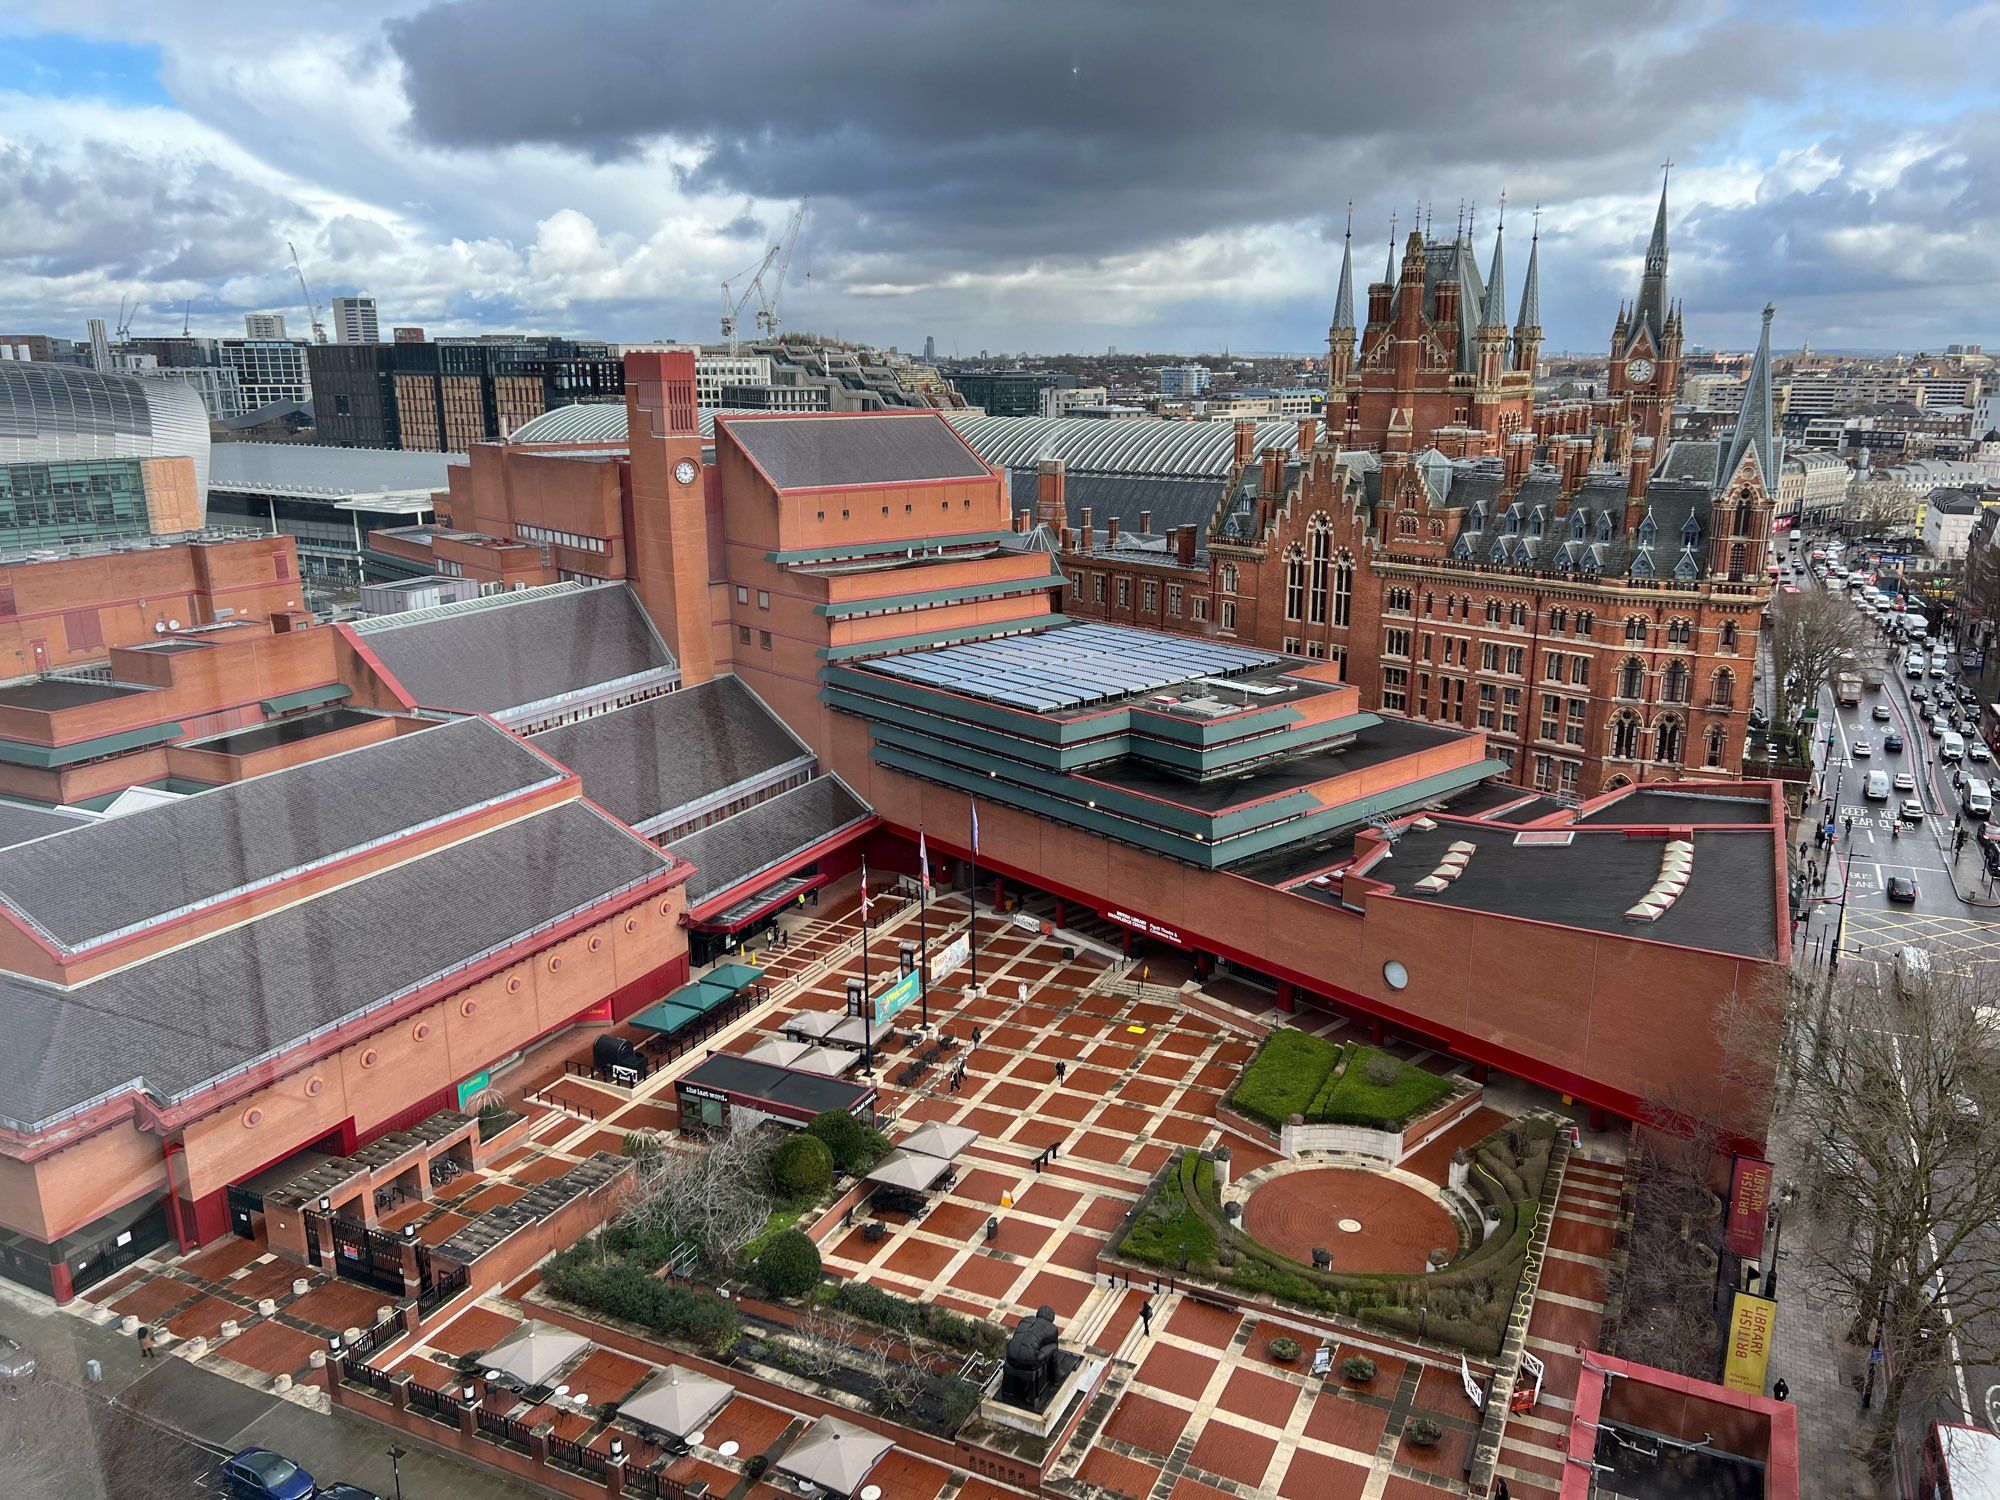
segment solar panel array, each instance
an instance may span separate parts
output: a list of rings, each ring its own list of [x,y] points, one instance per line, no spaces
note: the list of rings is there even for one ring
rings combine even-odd
[[[1035,634],[959,644],[870,662],[873,671],[926,686],[1039,712],[1059,711],[1153,691],[1197,678],[1226,676],[1282,663],[1283,657],[1201,639],[1166,635],[1111,625],[1081,624]]]

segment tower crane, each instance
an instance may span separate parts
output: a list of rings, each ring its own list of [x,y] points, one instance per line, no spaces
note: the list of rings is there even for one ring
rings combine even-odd
[[[327,343],[325,328],[320,315],[320,305],[315,301],[293,244],[288,240],[287,246],[296,276],[301,289],[315,344],[322,345]]]
[[[755,266],[721,284],[721,333],[729,342],[731,355],[738,352],[738,328],[741,311],[754,294],[759,305],[754,315],[755,325],[763,337],[775,337],[779,324],[778,305],[800,227],[806,210],[807,200],[802,199],[792,215],[783,237],[768,248]],[[746,277],[749,281],[740,294],[733,293],[733,284],[742,284]],[[776,273],[767,288],[766,277],[776,265]]]
[[[121,305],[115,329],[115,341],[122,344],[129,340],[131,319],[140,309],[140,304],[121,296]]]

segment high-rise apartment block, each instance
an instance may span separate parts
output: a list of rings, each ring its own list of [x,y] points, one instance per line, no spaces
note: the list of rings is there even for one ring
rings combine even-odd
[[[342,344],[371,344],[379,342],[379,327],[376,299],[368,296],[334,297],[332,304],[332,317],[335,341]]]
[[[244,320],[246,338],[253,339],[283,339],[287,336],[284,314],[263,312],[246,314]]]

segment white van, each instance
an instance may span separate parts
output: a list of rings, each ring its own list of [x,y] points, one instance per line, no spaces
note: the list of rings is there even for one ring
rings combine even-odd
[[[1955,763],[1963,761],[1965,753],[1965,742],[1963,736],[1956,732],[1947,731],[1940,739],[1939,758],[1941,762]]]
[[[1872,770],[1867,775],[1864,790],[1866,800],[1886,802],[1889,798],[1891,791],[1891,779],[1888,772],[1880,770]]]
[[[1987,781],[1977,778],[1967,778],[1963,794],[1963,806],[1966,813],[1973,818],[1985,819],[1990,817],[1992,809],[1991,789]]]

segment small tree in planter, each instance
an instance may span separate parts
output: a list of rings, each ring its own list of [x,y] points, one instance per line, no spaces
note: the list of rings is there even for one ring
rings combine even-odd
[[[801,1231],[789,1228],[774,1235],[756,1258],[755,1269],[758,1280],[770,1295],[782,1298],[795,1298],[803,1295],[819,1283],[822,1273],[821,1257],[814,1242]]]
[[[1425,1448],[1434,1447],[1442,1438],[1441,1424],[1429,1417],[1420,1415],[1409,1421],[1404,1430],[1404,1436],[1414,1446]]]
[[[1343,1360],[1340,1368],[1342,1376],[1347,1382],[1357,1385],[1367,1385],[1373,1382],[1377,1374],[1376,1362],[1367,1357],[1356,1355]]]
[[[1277,1336],[1268,1343],[1268,1352],[1273,1359],[1281,1363],[1291,1363],[1299,1358],[1302,1349],[1297,1341],[1287,1336]]]

